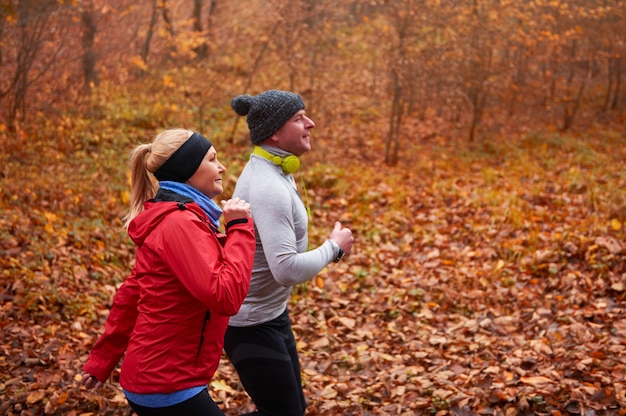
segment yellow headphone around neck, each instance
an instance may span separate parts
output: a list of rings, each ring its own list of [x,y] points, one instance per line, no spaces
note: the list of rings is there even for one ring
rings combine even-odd
[[[273,163],[278,166],[281,166],[283,171],[288,174],[292,174],[298,170],[300,166],[300,162],[298,157],[294,155],[290,155],[283,157],[276,155],[271,154],[260,146],[255,146],[253,152],[253,153],[271,161]]]

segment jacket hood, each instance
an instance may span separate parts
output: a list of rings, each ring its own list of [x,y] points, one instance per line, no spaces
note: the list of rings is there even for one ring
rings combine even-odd
[[[138,246],[142,246],[145,240],[148,236],[164,219],[168,215],[173,212],[178,211],[190,210],[202,218],[208,220],[208,218],[204,212],[193,200],[169,191],[159,189],[155,198],[144,203],[144,210],[131,221],[128,228],[128,234],[134,243]]]

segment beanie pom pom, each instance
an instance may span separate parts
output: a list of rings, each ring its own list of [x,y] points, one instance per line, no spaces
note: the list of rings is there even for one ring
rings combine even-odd
[[[238,115],[243,116],[248,114],[251,106],[251,102],[252,98],[251,96],[246,94],[247,95],[241,95],[233,98],[231,102],[231,106]]]

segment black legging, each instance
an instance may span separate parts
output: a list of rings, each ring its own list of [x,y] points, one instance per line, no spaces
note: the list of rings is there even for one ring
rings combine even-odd
[[[299,360],[287,310],[274,320],[259,325],[248,327],[228,327],[225,337],[225,351],[236,369],[243,386],[257,407],[257,411],[248,415],[277,416],[298,416],[304,414],[306,404],[301,381]]]
[[[206,388],[195,396],[183,402],[176,405],[156,408],[152,408],[139,405],[128,400],[131,407],[138,416],[179,416],[183,415],[188,416],[224,416],[224,414],[210,397]]]

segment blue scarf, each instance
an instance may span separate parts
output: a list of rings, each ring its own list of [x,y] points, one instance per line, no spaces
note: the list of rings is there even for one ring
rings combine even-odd
[[[191,186],[184,183],[169,181],[160,181],[159,184],[162,189],[168,190],[192,199],[196,203],[198,204],[207,215],[215,226],[217,229],[219,226],[219,219],[222,214],[222,209],[210,198]]]

